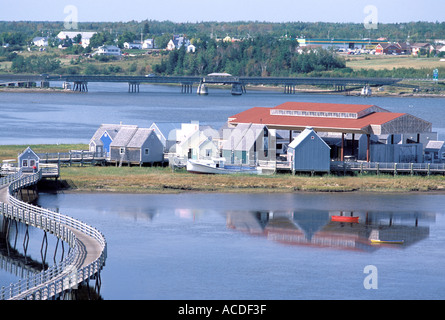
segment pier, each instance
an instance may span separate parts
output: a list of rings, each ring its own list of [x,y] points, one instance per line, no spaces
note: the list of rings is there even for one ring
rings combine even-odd
[[[23,189],[35,185],[43,178],[41,169],[37,172],[30,174],[19,172],[9,175],[0,179],[0,213],[6,218],[34,227],[41,229],[46,233],[52,234],[69,245],[70,253],[59,263],[54,265],[50,268],[11,285],[7,287],[2,287],[0,291],[0,299],[17,300],[42,300],[63,298],[70,295],[72,291],[77,289],[80,284],[87,282],[91,279],[96,279],[96,284],[100,282],[100,272],[105,263],[107,252],[107,244],[104,236],[96,229],[82,222],[64,215],[26,203],[18,199],[17,194]]]

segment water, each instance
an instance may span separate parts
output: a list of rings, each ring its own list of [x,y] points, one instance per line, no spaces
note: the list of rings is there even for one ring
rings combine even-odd
[[[272,107],[287,101],[323,102],[361,104],[374,104],[394,112],[405,112],[432,122],[434,131],[438,132],[441,139],[445,139],[445,117],[439,117],[438,114],[444,113],[445,98],[351,97],[340,95],[326,95],[306,94],[288,95],[278,92],[251,91],[241,96],[231,96],[230,90],[210,89],[209,96],[199,96],[195,94],[180,94],[180,87],[141,85],[140,94],[127,93],[128,84],[98,83],[89,83],[89,93],[14,93],[0,92],[0,108],[3,120],[0,124],[1,144],[73,143],[88,143],[96,130],[102,123],[116,123],[133,124],[148,128],[154,122],[188,122],[196,120],[204,124],[211,125],[218,129],[226,122],[228,117],[253,107]]]
[[[101,296],[105,299],[395,299],[445,299],[444,244],[445,240],[444,195],[412,194],[407,195],[307,194],[201,194],[191,193],[178,195],[42,194],[39,201],[40,206],[55,209],[89,223],[104,233],[108,242],[108,258],[102,274]],[[219,128],[230,116],[252,107],[271,107],[287,101],[374,104],[394,112],[406,112],[431,122],[440,139],[445,139],[444,98],[353,97],[309,94],[287,95],[276,92],[257,92],[235,97],[227,90],[210,90],[210,95],[181,94],[178,87],[143,85],[139,94],[127,94],[127,84],[91,84],[87,94],[63,93],[0,93],[0,107],[2,118],[0,125],[1,144],[70,143],[87,143],[100,124],[121,122],[147,127],[153,122],[187,122],[196,120]],[[386,229],[390,222],[410,240],[405,245],[372,247],[362,241],[368,229],[352,240],[356,250],[344,248],[350,241],[342,241],[343,247],[323,247],[304,244],[287,244],[277,240],[293,238],[283,235],[305,229],[304,240],[327,227],[330,212],[351,210],[365,218],[366,213]],[[27,253],[34,261],[41,261],[42,231],[30,229],[30,246]],[[374,265],[378,271],[378,289],[364,289],[364,267]],[[7,285],[21,277],[0,269],[0,285]],[[47,263],[52,264],[55,245],[53,236],[49,235]],[[19,228],[16,250],[23,251],[24,228]],[[261,229],[254,218],[269,216],[268,229]],[[339,233],[346,240],[357,232],[346,225]],[[284,220],[287,233],[268,232]]]
[[[445,299],[445,255],[443,248],[445,241],[445,217],[443,211],[445,195],[414,194],[402,195],[312,194],[209,194],[190,193],[175,195],[83,194],[43,194],[38,203],[45,207],[54,208],[97,227],[105,234],[108,244],[108,257],[101,275],[102,285],[101,294],[104,299],[347,299]],[[366,212],[371,222],[367,227],[396,232],[406,240],[405,245],[389,246],[370,246],[360,235],[367,235],[364,223]],[[337,210],[352,211],[361,218],[360,232],[349,224],[330,223],[329,216]],[[308,244],[304,241],[289,243],[278,242],[289,234],[301,236],[304,229],[304,239],[321,237],[332,244],[324,246]],[[378,271],[378,288],[367,290],[363,284],[365,279],[364,268],[369,265],[375,266]],[[261,227],[261,218],[271,213],[268,221]]]

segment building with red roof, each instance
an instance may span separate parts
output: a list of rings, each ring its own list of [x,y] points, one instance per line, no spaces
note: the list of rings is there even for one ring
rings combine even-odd
[[[228,124],[235,126],[242,123],[250,123],[266,125],[269,129],[290,130],[290,140],[292,136],[292,131],[303,131],[306,127],[311,127],[317,132],[341,133],[340,159],[344,160],[344,140],[345,134],[352,134],[352,138],[351,142],[354,144],[356,134],[367,136],[367,153],[366,160],[369,161],[370,137],[373,135],[377,136],[384,135],[408,135],[419,143],[421,133],[431,133],[433,125],[429,122],[406,113],[394,113],[374,105],[346,104],[320,103],[298,102],[287,102],[271,108],[255,107],[232,116],[228,118]],[[356,147],[353,145],[352,150]]]

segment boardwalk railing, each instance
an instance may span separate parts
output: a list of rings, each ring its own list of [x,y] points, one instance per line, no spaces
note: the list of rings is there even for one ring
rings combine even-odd
[[[39,153],[38,156],[40,160],[40,163],[65,163],[69,164],[76,163],[89,163],[100,162],[105,160],[107,156],[106,152],[93,152],[82,150],[73,150],[69,152],[59,153]]]
[[[84,223],[70,217],[25,203],[12,196],[18,190],[37,183],[42,178],[42,174],[39,170],[36,174],[24,175],[19,172],[11,177],[5,177],[0,180],[0,184],[9,184],[8,197],[9,204],[0,202],[0,214],[51,233],[67,243],[72,249],[66,258],[59,263],[44,271],[6,287],[2,287],[0,291],[0,299],[48,299],[56,297],[66,291],[75,288],[84,281],[95,275],[101,270],[105,263],[107,252],[107,244],[104,235],[94,228]],[[91,263],[84,266],[82,262],[86,254],[82,248],[82,244],[74,232],[82,232],[95,240],[100,245],[101,251],[99,257]]]
[[[331,164],[331,171],[338,171],[357,172],[361,173],[363,172],[388,173],[398,174],[399,173],[408,173],[410,174],[423,173],[428,175],[433,174],[445,174],[445,164],[443,163],[393,163],[365,162],[355,161],[351,162],[333,161]]]

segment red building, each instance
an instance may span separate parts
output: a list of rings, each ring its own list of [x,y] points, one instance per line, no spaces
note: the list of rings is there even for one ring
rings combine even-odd
[[[423,120],[406,113],[394,113],[374,105],[342,104],[295,102],[287,102],[272,108],[255,107],[232,116],[228,118],[228,123],[235,126],[241,123],[250,123],[266,125],[269,129],[290,130],[290,140],[292,137],[292,131],[303,131],[306,127],[311,127],[318,132],[322,132],[341,133],[340,159],[344,160],[344,143],[346,134],[352,135],[352,145],[356,139],[353,137],[358,134],[367,136],[367,153],[366,160],[370,162],[370,139],[371,135],[383,135],[408,134],[415,137],[419,141],[420,133],[432,132],[432,123]]]

